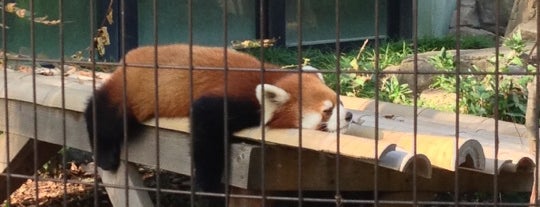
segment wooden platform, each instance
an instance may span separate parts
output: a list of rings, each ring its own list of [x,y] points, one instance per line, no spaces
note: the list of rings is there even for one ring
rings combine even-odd
[[[352,124],[345,134],[328,133],[310,130],[302,130],[302,158],[298,157],[299,129],[263,130],[256,128],[241,131],[235,135],[251,141],[260,142],[264,139],[266,144],[264,150],[257,144],[234,143],[231,154],[231,176],[229,180],[232,186],[255,191],[260,189],[262,180],[268,192],[294,191],[298,190],[298,160],[302,160],[302,189],[309,191],[335,191],[336,182],[336,153],[339,145],[339,186],[342,191],[374,191],[375,184],[381,193],[410,192],[415,184],[418,192],[454,192],[455,172],[459,175],[458,183],[460,192],[493,192],[493,175],[497,174],[497,187],[502,192],[525,192],[531,189],[534,165],[532,156],[528,154],[527,143],[523,141],[524,127],[510,123],[499,122],[499,154],[495,156],[493,119],[460,115],[459,126],[459,136],[455,135],[455,114],[425,109],[418,109],[418,123],[413,122],[414,112],[412,107],[379,102],[379,113],[374,113],[374,100],[341,97],[347,108],[353,110],[356,124]],[[9,131],[10,160],[9,167],[10,173],[33,174],[32,170],[19,169],[22,162],[33,163],[34,138],[38,140],[37,148],[41,163],[63,146],[65,136],[66,146],[89,151],[85,123],[81,113],[92,90],[91,82],[67,76],[65,87],[66,106],[62,110],[60,77],[54,76],[36,76],[36,102],[32,97],[32,75],[8,71],[8,99],[4,93],[4,84],[0,85],[0,106],[8,105],[7,111],[0,107],[0,131]],[[160,128],[155,128],[153,120],[148,122],[141,138],[129,144],[128,162],[156,166],[158,153],[160,158],[159,164],[162,169],[189,175],[191,168],[189,148],[190,140],[187,119],[160,119]],[[124,171],[120,170],[118,175],[102,172],[103,181],[107,186],[124,186]],[[137,203],[146,206],[152,205],[145,191],[130,190],[130,204]],[[124,203],[125,192],[122,188],[107,187],[114,203],[120,206]],[[0,140],[0,170],[6,172],[6,139],[4,135]],[[142,186],[141,179],[130,166],[121,166],[127,170],[129,185]],[[157,152],[155,132],[159,130],[159,152]],[[0,186],[5,186],[6,176],[0,176]],[[261,154],[265,154],[264,172],[262,172]],[[11,192],[19,183],[11,182]],[[0,192],[0,200],[5,199],[6,193]],[[412,176],[417,176],[416,183],[412,183]],[[416,124],[418,134],[412,133]],[[9,121],[8,129],[6,125],[6,115]],[[376,175],[374,165],[379,165]],[[378,139],[374,138],[378,129]],[[66,123],[65,132],[62,122]],[[0,80],[5,80],[2,73]],[[376,118],[379,125],[375,126]]]

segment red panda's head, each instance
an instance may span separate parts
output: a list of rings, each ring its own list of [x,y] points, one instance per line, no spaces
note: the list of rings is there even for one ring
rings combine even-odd
[[[353,115],[345,109],[342,104],[337,102],[337,94],[331,89],[325,85],[318,75],[311,73],[309,74],[303,74],[301,79],[302,91],[299,90],[299,86],[300,76],[291,74],[282,78],[274,84],[261,84],[257,86],[256,94],[260,104],[264,106],[264,122],[267,126],[277,128],[296,128],[300,127],[300,112],[301,114],[301,128],[314,129],[333,132],[346,127],[351,119]],[[301,93],[301,99],[299,98]]]

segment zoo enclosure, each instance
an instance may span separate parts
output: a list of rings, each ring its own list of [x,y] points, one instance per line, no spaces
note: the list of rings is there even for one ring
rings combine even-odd
[[[55,64],[59,66],[61,70],[66,70],[66,64],[83,65],[89,66],[91,68],[96,68],[96,66],[103,66],[118,65],[115,64],[104,62],[98,60],[92,56],[90,58],[90,62],[79,61],[65,60],[64,58],[54,59],[45,59],[39,58],[36,52],[36,42],[37,42],[35,38],[36,34],[31,31],[30,39],[31,45],[35,47],[30,47],[31,53],[29,57],[20,56],[18,57],[9,56],[7,52],[4,55],[4,73],[3,79],[5,84],[4,85],[4,97],[9,97],[8,99],[4,99],[5,105],[4,115],[5,119],[5,123],[1,124],[6,127],[3,129],[7,136],[5,138],[6,147],[5,154],[6,160],[8,164],[6,167],[5,173],[1,174],[6,178],[6,189],[12,189],[15,182],[11,182],[17,178],[32,178],[38,180],[40,178],[33,176],[28,176],[28,173],[18,173],[9,169],[17,169],[17,162],[13,162],[14,157],[11,154],[9,148],[14,143],[23,139],[32,138],[36,138],[28,142],[25,140],[21,146],[30,147],[19,151],[22,152],[27,152],[28,150],[37,152],[30,156],[33,163],[34,164],[33,169],[30,169],[30,174],[35,173],[38,168],[43,160],[37,159],[42,157],[37,154],[46,153],[44,149],[47,149],[53,151],[60,149],[60,147],[52,145],[50,146],[43,142],[35,141],[33,140],[41,140],[46,142],[50,142],[58,144],[62,144],[62,146],[66,146],[88,150],[89,148],[84,143],[86,139],[84,133],[84,126],[82,129],[81,126],[85,123],[81,123],[81,119],[77,119],[78,116],[77,111],[82,111],[81,106],[85,101],[89,95],[92,91],[94,81],[86,81],[86,83],[78,83],[79,85],[72,82],[78,82],[69,79],[69,78],[66,79],[62,76],[56,76],[56,79],[45,77],[40,77],[36,69],[40,68],[47,64]],[[418,191],[421,191],[422,187],[422,178],[418,178],[421,176],[429,177],[428,175],[435,177],[437,172],[444,173],[448,173],[448,171],[433,169],[434,173],[430,171],[432,170],[428,164],[431,165],[435,160],[429,159],[433,157],[428,156],[422,157],[423,153],[417,153],[417,149],[420,148],[421,142],[420,143],[421,138],[417,138],[423,134],[419,132],[418,126],[423,126],[421,120],[418,120],[422,118],[420,115],[425,110],[413,106],[407,110],[412,110],[412,113],[404,114],[399,116],[407,117],[412,119],[410,125],[411,123],[412,128],[407,129],[412,131],[413,143],[414,143],[411,148],[406,150],[411,150],[407,152],[412,154],[409,160],[406,160],[402,163],[397,164],[394,170],[399,172],[403,171],[405,172],[412,169],[418,169],[419,163],[423,163],[422,166],[429,170],[420,172],[417,170],[408,171],[413,175],[405,174],[401,175],[403,179],[411,178],[412,182],[407,184],[409,185],[399,190],[405,189],[409,190],[411,199],[402,200],[394,201],[388,201],[380,198],[378,192],[385,189],[384,182],[380,180],[382,176],[383,178],[384,173],[388,173],[388,175],[397,176],[391,171],[386,171],[389,165],[385,166],[381,166],[381,163],[385,164],[384,155],[389,155],[388,151],[392,151],[390,145],[394,144],[398,145],[395,143],[386,143],[385,139],[380,137],[386,133],[381,133],[380,130],[386,130],[379,124],[384,123],[384,116],[387,115],[385,110],[384,114],[382,110],[384,104],[379,102],[376,97],[376,101],[372,103],[374,108],[372,110],[373,121],[373,136],[377,138],[375,139],[349,138],[352,139],[356,139],[356,143],[357,142],[373,143],[373,147],[363,147],[368,148],[372,151],[365,150],[368,152],[373,152],[371,156],[367,155],[357,155],[359,159],[353,159],[353,161],[349,161],[348,155],[337,156],[322,159],[323,158],[314,159],[315,160],[310,162],[321,162],[321,159],[325,162],[329,162],[330,164],[323,166],[323,169],[334,168],[338,173],[334,172],[335,175],[334,180],[339,180],[347,182],[352,182],[352,180],[356,180],[354,175],[360,168],[360,172],[362,172],[361,168],[362,169],[370,169],[370,171],[366,173],[367,175],[371,174],[373,177],[365,177],[363,181],[367,181],[372,180],[373,184],[372,188],[366,189],[368,188],[363,189],[356,186],[356,188],[352,187],[348,189],[346,184],[339,184],[341,182],[337,182],[338,184],[334,184],[334,186],[328,185],[329,183],[322,184],[319,188],[311,188],[303,186],[303,184],[309,183],[303,179],[308,179],[306,178],[300,178],[303,176],[302,172],[302,168],[304,160],[302,158],[302,162],[298,162],[298,172],[297,189],[293,184],[293,188],[290,187],[283,189],[283,186],[278,186],[273,189],[269,182],[266,184],[255,184],[255,186],[251,186],[252,190],[256,188],[261,191],[259,195],[254,197],[260,197],[265,199],[290,200],[297,201],[299,205],[304,201],[320,202],[325,203],[335,203],[339,204],[343,202],[346,203],[362,203],[369,204],[373,203],[378,204],[392,204],[390,203],[399,204],[416,204],[420,203],[433,204],[454,204],[461,201],[456,199],[452,202],[435,202],[431,203],[427,201],[420,201]],[[132,155],[137,155],[135,156],[130,156],[129,160],[134,162],[141,163],[149,164],[150,166],[154,166],[158,165],[158,173],[160,168],[170,170],[174,170],[178,172],[186,174],[190,174],[189,162],[189,158],[187,155],[190,149],[183,150],[179,150],[180,154],[174,154],[179,152],[172,152],[176,149],[168,149],[163,147],[159,147],[159,151],[157,147],[156,148],[155,157],[162,158],[165,160],[152,160],[151,157],[145,156],[137,156],[138,154],[129,153]],[[175,193],[188,195],[194,192],[192,191],[177,191],[165,189],[160,188],[159,186],[155,189],[149,189],[136,184],[127,184],[122,181],[132,181],[130,176],[132,172],[128,170],[125,171],[128,176],[124,176],[128,178],[121,178],[115,177],[119,179],[116,184],[104,184],[111,189],[120,189],[119,193],[114,196],[122,197],[123,196],[131,198],[133,194],[137,195],[135,199],[138,199],[142,202],[149,202],[144,200],[144,195],[138,195],[142,192],[147,191],[156,191],[159,198],[160,192]],[[135,146],[130,146],[130,148],[137,149],[137,145],[143,149],[147,148],[147,146],[161,146],[168,141],[163,141],[175,136],[182,136],[177,133],[173,131],[182,131],[182,127],[181,123],[175,123],[169,126],[172,130],[163,129],[156,132],[150,129],[150,131],[144,137],[154,137],[144,139],[145,141],[150,142],[161,142],[158,145],[144,142],[142,143],[135,144]],[[297,154],[294,152],[298,152],[298,156],[305,157],[317,157],[317,153],[313,154],[312,155],[313,151],[320,150],[320,148],[325,146],[320,145],[316,145],[312,151],[296,150],[288,148],[284,148],[272,149],[276,146],[268,146],[264,144],[261,149],[256,148],[256,150],[252,151],[248,150],[247,154],[252,153],[259,153],[261,157],[254,157],[258,160],[264,160],[272,158],[276,154],[280,154],[281,150],[289,150],[288,153],[291,154]],[[489,119],[485,119],[489,121],[479,121],[474,119],[469,123],[487,123],[492,125],[481,128],[475,129],[476,130],[485,129],[493,127],[493,130],[488,132],[493,138],[492,142],[495,143],[493,148],[489,148],[495,152],[502,151],[506,148],[504,138],[500,136],[505,134],[499,130],[504,129],[503,122],[497,121],[490,121]],[[461,162],[460,159],[455,159],[453,170],[449,169],[452,173],[446,174],[446,178],[447,177],[455,178],[453,180],[453,189],[446,189],[444,190],[452,192],[457,195],[465,188],[458,183],[462,182],[467,181],[466,177],[468,170],[461,168],[471,168],[471,166],[459,166],[464,163],[471,164],[468,162]],[[506,169],[506,166],[501,168],[497,167],[491,168],[491,175],[483,178],[484,180],[488,180],[493,179],[492,188],[492,192],[498,192],[507,188],[516,187],[512,185],[517,183],[513,183],[506,185],[504,184],[504,180],[511,180],[505,177],[503,171],[498,171]],[[513,160],[515,159],[511,159],[510,165],[512,169],[513,166],[515,172],[520,173],[525,172],[528,177],[522,180],[523,184],[517,186],[524,186],[528,183],[530,183],[530,178],[532,178],[532,174],[528,172],[532,169],[531,164],[527,159],[523,159],[525,163],[520,163],[521,159]],[[459,143],[458,139],[462,138],[462,131],[468,131],[461,128],[464,126],[463,122],[466,116],[457,114],[455,114],[455,119],[454,123],[456,144],[455,145],[456,149],[454,158],[459,157],[460,153]],[[30,76],[26,75],[22,75],[15,73],[12,74],[9,70],[9,62],[25,62],[30,65],[31,71],[33,71]],[[353,197],[344,197],[344,199],[340,196],[342,191],[353,191],[356,190],[371,190],[375,192],[371,198],[365,199],[360,198],[356,199]],[[326,190],[335,191],[335,198],[327,198],[323,199],[315,197],[304,196],[304,191],[308,191],[310,190]],[[298,193],[298,197],[294,198],[285,196],[286,197],[276,197],[270,193],[275,190],[295,191],[295,188]],[[378,30],[380,20],[377,14],[378,9],[374,9],[375,13],[374,23],[373,27],[375,27],[374,44],[376,48],[379,44],[379,40],[380,41],[378,37],[382,37],[382,35],[378,34],[379,28]],[[260,175],[252,180],[264,180],[262,183],[266,182],[267,177],[272,177],[272,175],[277,175],[280,171],[265,171],[263,167],[259,165],[263,170],[258,171]],[[40,117],[52,117],[52,115],[60,115],[54,123],[62,123],[61,126],[55,125],[55,127],[51,127],[48,125],[42,123],[51,123],[50,119],[40,120]],[[496,158],[502,158],[496,153],[492,156],[494,156],[495,160],[491,160],[487,159],[485,164],[493,163],[495,167],[502,163],[506,163],[506,160],[499,160]],[[342,169],[343,165],[348,166],[358,166],[351,171],[349,175],[340,178],[340,171],[347,171]],[[346,74],[350,72],[343,69],[346,68],[341,68],[339,63],[336,70],[330,71],[325,71],[325,73],[329,73]],[[153,34],[154,43],[158,43],[159,37],[156,35],[160,33],[155,31],[161,26],[155,26],[151,29],[154,31]],[[298,31],[296,39],[301,41],[297,41],[302,43],[302,24],[298,24]],[[180,141],[172,142],[176,143],[169,146],[190,146],[187,142]],[[336,42],[340,43],[340,27],[336,26],[335,32],[336,36]],[[339,143],[333,152],[331,151],[326,153],[334,154],[343,152]],[[183,170],[178,170],[182,167],[174,166],[179,164],[177,159],[181,157],[186,160],[183,162]],[[233,176],[231,179],[231,184],[235,182],[244,182],[245,187],[249,187],[249,182],[255,182],[253,181],[234,181],[234,178],[238,178]],[[120,30],[119,40],[124,40],[128,39],[126,34],[121,32],[123,31],[125,32],[128,30]],[[229,44],[228,40],[228,36],[227,32],[224,32],[222,37],[224,38],[223,45],[224,46]],[[454,75],[459,76],[467,73],[463,71],[456,70],[455,72],[451,72],[450,75]],[[224,26],[230,24],[227,15],[223,15],[223,22]],[[132,200],[126,199],[119,203],[127,202],[123,204],[132,205],[136,205]],[[340,53],[341,45],[339,44],[335,44],[336,53],[339,57]],[[412,14],[417,13],[417,2],[413,1],[413,5]],[[60,51],[63,51],[64,46],[64,42],[62,38],[60,38],[59,45]],[[352,104],[347,106],[351,107],[350,108],[359,110],[365,108]],[[344,135],[340,136],[335,135],[337,140],[341,139],[346,140],[348,139],[348,135]],[[30,21],[30,28],[35,28],[39,22],[34,21]],[[158,126],[161,128],[168,128],[167,126],[163,126],[162,124],[166,125],[168,123],[165,121],[159,121],[160,125]],[[246,171],[244,175],[250,178],[253,174],[257,174],[250,171]],[[504,202],[499,202],[496,198],[497,193],[494,193],[493,203],[497,203],[504,204]],[[250,169],[252,165],[257,165],[257,162],[246,160],[245,163],[249,163]],[[415,31],[417,21],[413,18],[412,24],[413,28],[412,30]],[[514,174],[514,179],[519,180],[518,178],[523,178],[522,174]],[[9,45],[7,41],[5,41],[9,38],[4,38],[4,43],[3,41],[4,48],[9,48],[7,45]],[[337,26],[340,22],[340,16],[337,14],[335,20]],[[154,17],[154,23],[159,22],[159,15],[153,15]],[[273,139],[270,132],[266,135],[262,135],[267,139]],[[261,3],[257,6],[263,11],[266,4]],[[225,6],[224,5],[223,10],[225,14],[228,14],[229,7]],[[63,26],[59,25],[58,27],[61,34],[60,37],[65,36],[62,32]],[[22,116],[26,115],[30,118],[25,121],[20,121]],[[263,14],[259,19],[260,22],[265,22],[266,20]],[[378,0],[373,2],[377,2],[372,6],[375,8],[379,8]],[[299,6],[297,11],[300,15],[302,12],[302,6]],[[94,37],[92,34],[89,38],[89,42],[94,42]],[[362,103],[362,101],[358,100],[354,100],[348,103]],[[492,74],[499,75],[503,75],[503,72],[497,71]],[[456,55],[459,61],[460,50],[458,48]],[[411,75],[417,76],[422,73],[416,71]],[[64,8],[62,1],[59,1],[59,8]],[[159,7],[154,7],[153,14],[159,14],[156,9]],[[302,63],[301,56],[302,55],[298,55],[298,63]],[[54,136],[51,136],[51,134],[46,134],[56,130]],[[66,180],[56,180],[59,182],[73,182]],[[19,129],[17,123],[25,123],[19,126],[24,128]],[[91,185],[97,186],[100,185],[97,181]],[[122,22],[122,18],[115,18],[118,22]],[[193,35],[191,32],[188,37],[193,40]],[[5,27],[4,30],[4,37],[6,37],[7,32]],[[98,33],[93,29],[90,29],[94,31],[88,33],[90,34]],[[477,166],[473,165],[472,169],[477,169],[474,168],[482,165],[476,164]],[[524,73],[530,75],[534,75],[537,73],[533,72],[534,73]],[[237,152],[247,152],[241,150],[236,152],[234,149],[232,153]],[[276,158],[275,162],[278,162],[284,159],[278,159]],[[414,39],[418,39],[417,35],[413,34]],[[61,52],[60,58],[61,57],[67,56]],[[30,19],[37,18],[31,14]],[[394,115],[400,115],[396,112],[390,113]],[[30,88],[33,94],[27,93]],[[224,31],[228,31],[228,27],[224,27],[227,29],[221,29]],[[383,72],[376,71],[372,73],[380,73],[383,74]],[[277,141],[273,141],[279,144],[287,144],[285,143],[281,143]],[[3,194],[7,196],[10,191],[1,194]],[[338,6],[334,8],[339,11],[340,7]],[[62,9],[60,9],[60,16],[62,16]],[[475,73],[475,75],[482,75],[482,73]],[[395,108],[398,106],[391,106],[388,108]],[[464,157],[466,159],[469,154],[465,154]],[[270,151],[272,150],[277,150],[278,153]],[[444,176],[438,179],[443,181]],[[457,32],[456,36],[459,37],[460,33]],[[71,119],[66,117],[75,117],[75,119]],[[7,3],[4,3],[4,8],[6,8]],[[260,153],[265,152],[269,149],[269,153]],[[235,170],[234,165],[235,163],[231,163],[231,164]],[[8,15],[4,10],[4,16]],[[29,127],[28,123],[34,123]],[[523,128],[517,131],[523,132]],[[155,134],[159,135],[159,138],[156,138]],[[328,160],[334,160],[335,158],[335,162],[331,162]],[[34,14],[31,9],[29,13]],[[302,15],[296,17],[298,18],[302,18]],[[89,49],[95,52],[94,48]],[[184,133],[185,139],[188,136]],[[459,11],[457,17],[460,18]],[[498,53],[498,48],[494,50]],[[19,112],[24,112],[24,114],[19,114]],[[281,133],[277,133],[276,138]],[[249,134],[242,136],[248,137]],[[354,71],[354,73],[359,73],[358,71]],[[73,132],[77,132],[78,133],[69,134]],[[79,137],[79,140],[73,137]],[[326,185],[326,187],[321,187],[322,185]],[[378,63],[375,62],[376,68]],[[69,92],[74,89],[73,93]],[[488,152],[486,151],[483,153],[488,154]],[[400,150],[392,150],[398,152]],[[278,178],[282,179],[285,177],[280,177]],[[379,77],[378,74],[374,77]],[[496,113],[495,117],[499,116]],[[259,133],[256,130],[255,134]],[[473,137],[476,136],[480,136],[475,134]],[[56,138],[56,141],[51,140]],[[296,175],[291,177],[296,178]],[[95,205],[98,205],[97,200]],[[458,0],[457,3],[461,3]],[[124,23],[119,25],[125,25]],[[459,48],[459,42],[457,47]],[[97,84],[99,85],[99,79]],[[39,90],[45,90],[42,92]],[[358,114],[362,114],[359,111]],[[512,127],[516,125],[510,125]],[[169,132],[172,135],[168,135]],[[360,148],[363,146],[357,146]],[[139,150],[144,152],[145,150]],[[175,156],[167,157],[171,155]],[[533,160],[537,160],[534,157]],[[137,180],[135,177],[133,180]],[[112,192],[110,195],[114,195]],[[59,108],[60,110],[54,109]],[[352,162],[353,164],[347,163]],[[347,98],[342,98],[345,100]],[[408,163],[411,165],[406,165]],[[524,171],[519,171],[524,169]],[[91,12],[92,15],[94,12]],[[294,164],[291,165],[294,167]],[[104,175],[105,178],[107,175]],[[35,189],[38,191],[38,188]],[[156,204],[159,205],[159,202]],[[94,9],[96,8],[90,7]],[[9,53],[9,49],[7,50]],[[457,88],[459,89],[459,85]],[[26,144],[30,143],[30,145]],[[484,143],[480,143],[481,145]],[[259,150],[259,152],[255,151]],[[309,162],[309,160],[305,162]],[[57,139],[62,138],[59,140]],[[317,140],[316,138],[313,139]],[[16,140],[18,141],[11,141]],[[16,154],[19,155],[20,153]],[[483,156],[487,157],[486,155]],[[403,158],[404,156],[400,157]],[[128,189],[130,190],[123,190]],[[156,4],[159,5],[159,3]],[[120,19],[120,21],[117,20]],[[64,71],[61,72],[64,73]],[[57,85],[60,84],[60,86]],[[265,148],[268,147],[268,149]],[[474,176],[471,177],[474,178]]]

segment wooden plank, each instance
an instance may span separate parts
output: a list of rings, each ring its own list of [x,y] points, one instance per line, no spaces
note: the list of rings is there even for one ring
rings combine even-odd
[[[102,180],[102,183],[106,185],[106,190],[108,195],[111,202],[115,207],[126,206],[139,206],[150,207],[154,206],[154,205],[147,191],[140,190],[136,190],[131,188],[127,191],[127,199],[126,196],[126,188],[130,187],[144,187],[142,178],[135,167],[130,164],[127,165],[122,161],[116,173],[112,173],[108,171],[98,170]]]
[[[187,175],[190,175],[191,168],[190,147],[190,138],[189,134],[182,132],[165,129],[160,129],[160,167],[163,169]],[[140,133],[142,138],[135,138],[128,146],[129,161],[142,164],[149,166],[156,166],[156,142],[154,127],[148,127]],[[54,124],[39,124],[40,123],[62,123],[62,114],[60,109],[51,108],[37,105],[38,122],[38,132],[39,139],[46,142],[59,144],[63,143],[62,136],[62,127]],[[29,137],[32,138],[34,127],[26,123],[33,123],[34,116],[32,104],[26,102],[9,100],[8,105],[10,124],[10,132],[16,135]],[[68,138],[66,141],[68,146],[86,151],[90,151],[84,120],[81,113],[67,110],[66,113],[66,133]],[[248,173],[246,167],[238,167],[233,165],[232,167],[238,175],[244,175],[243,178]],[[245,180],[234,179],[232,184],[240,187],[245,185]],[[5,119],[0,119],[0,131],[5,129]],[[7,116],[0,109],[0,117]],[[5,100],[0,98],[0,104],[4,104]],[[231,162],[238,164],[242,164],[237,162]],[[246,170],[245,172],[239,172],[242,170]],[[120,153],[123,157],[124,152]]]
[[[40,105],[47,106],[53,108],[62,108],[61,79],[57,76],[44,76],[38,75],[35,77],[36,89],[35,93],[36,97],[36,102]],[[7,72],[7,78],[4,78],[4,73],[0,73],[0,79],[7,81],[8,91],[7,97],[12,100],[17,100],[32,103],[33,101],[33,95],[32,90],[33,86],[32,75],[27,73],[16,72],[9,70]],[[67,110],[83,112],[85,107],[86,103],[92,92],[91,81],[83,81],[68,77],[65,80],[65,106]],[[0,98],[6,98],[6,94],[4,94],[4,84],[0,84]],[[100,82],[100,79],[95,81]]]
[[[460,131],[459,135],[460,139],[460,163],[467,161],[466,157],[469,156],[473,162],[471,166],[477,169],[483,169],[483,172],[492,174],[504,170],[514,171],[518,168],[532,170],[534,165],[534,157],[528,153],[527,147],[522,143],[520,138],[504,134],[498,136],[500,143],[498,154],[499,161],[498,166],[494,166],[495,153],[494,139],[495,135],[484,130],[480,131]],[[454,169],[454,162],[451,154],[455,154],[453,151],[455,147],[455,127],[441,123],[423,121],[418,129],[416,138],[416,148],[418,153],[426,154],[435,166],[444,168],[450,170]],[[379,118],[379,138],[395,144],[409,151],[413,151],[413,137],[414,124],[411,118],[394,115],[388,118],[384,117]],[[361,119],[361,124],[353,124],[346,133],[374,139],[375,125],[375,116],[368,112],[362,112],[354,111],[357,122]]]
[[[264,178],[265,176],[265,189],[272,191],[298,191],[298,178],[302,177],[302,190],[329,191],[335,190],[336,180],[336,156],[316,152],[309,150],[302,150],[302,175],[298,177],[299,169],[298,149],[268,145],[266,149]],[[433,192],[450,192],[454,190],[454,172],[437,168],[433,168],[432,179],[417,177],[417,184],[413,184],[412,174],[399,172],[382,167],[378,169],[378,181],[375,180],[374,166],[368,163],[360,162],[356,159],[341,156],[339,160],[340,164],[340,189],[344,191],[372,191],[376,182],[380,191],[394,192],[411,191],[413,185],[417,185],[417,190]],[[493,176],[461,168],[458,170],[459,176],[459,186],[460,192],[490,192],[493,188]],[[532,172],[517,172],[515,173],[501,173],[498,178],[499,190],[511,192],[525,192],[530,191],[533,176]],[[262,159],[261,148],[253,148],[251,156],[242,158],[254,160],[250,167],[248,189],[261,190],[262,163],[257,161]]]
[[[379,111],[381,116],[388,115],[397,115],[406,117],[410,117],[414,116],[414,109],[409,106],[395,104],[379,101]],[[376,100],[370,99],[341,96],[340,99],[343,103],[345,107],[350,109],[364,111],[369,111],[374,112]]]
[[[367,161],[372,161],[377,157],[379,157],[390,151],[394,150],[395,146],[393,143],[384,141],[379,141],[377,146],[374,139],[369,139],[359,136],[354,136],[343,134],[339,134],[339,143],[338,140],[338,134],[334,133],[326,133],[315,130],[306,129],[302,129],[302,135],[303,137],[301,145],[304,149],[309,149],[322,152],[336,153],[339,144],[340,154],[346,156],[354,157],[359,159],[363,159]],[[265,141],[291,147],[300,147],[300,133],[298,129],[265,129]],[[243,130],[235,134],[237,136],[262,141],[262,128],[258,127],[254,128]],[[304,138],[309,136],[309,139]]]
[[[418,134],[415,137],[413,133],[398,132],[387,130],[381,130],[380,139],[393,143],[395,143],[400,147],[408,151],[412,151],[416,148],[417,152],[427,155],[434,166],[448,170],[452,170],[456,169],[455,163],[455,159],[458,159],[458,166],[466,163],[468,155],[471,159],[472,163],[469,163],[469,167],[477,169],[485,169],[485,158],[483,149],[481,145],[478,141],[471,139],[459,139],[458,147],[459,151],[455,151],[456,142],[455,137]],[[355,133],[366,136],[370,132],[374,131],[375,128],[358,126]]]
[[[417,168],[417,176],[430,177],[432,167],[428,157],[420,153],[414,154],[401,149],[397,149],[395,144],[384,140],[379,140],[376,145],[374,139],[367,139],[361,136],[351,136],[347,134],[328,133],[315,130],[305,129],[301,129],[303,137],[310,137],[308,138],[300,139],[300,129],[272,129],[264,128],[264,142],[283,146],[296,147],[302,146],[302,148],[311,150],[333,154],[337,154],[338,142],[340,155],[356,158],[365,162],[374,163],[375,158],[379,158],[379,166],[384,167],[402,172],[409,170],[412,162],[417,161],[422,169]],[[165,127],[174,130],[189,131],[189,123],[187,118],[171,119],[162,119],[160,121],[160,127]],[[243,138],[259,142],[263,142],[263,128],[259,127],[253,127],[236,133],[233,135]],[[153,125],[156,121],[148,121],[146,125]],[[301,144],[298,142],[302,140]]]
[[[296,175],[296,149],[276,146],[277,149],[292,150],[288,154],[283,151],[268,151],[266,159],[267,190],[296,190],[297,186]],[[189,134],[167,129],[160,129],[160,151],[161,161],[160,166],[164,169],[188,175],[190,171],[189,142]],[[313,151],[307,151],[302,161],[305,166],[305,190],[334,190],[335,177],[331,173],[335,166],[332,161],[334,156]],[[356,159],[348,158],[342,158],[342,166],[348,168],[341,170],[348,173],[340,175],[342,179],[348,181],[341,184],[344,190],[373,190],[373,165]],[[236,160],[231,167],[234,177],[244,179],[230,179],[233,186],[251,189],[259,189],[261,184],[254,184],[260,181],[256,176],[260,175],[260,157],[254,153],[248,156],[244,154],[233,159],[246,158],[252,158],[248,160]],[[154,128],[148,127],[143,133],[144,139],[137,139],[129,145],[129,161],[151,166],[156,166]],[[32,107],[31,103],[15,101],[8,101],[10,121],[10,131],[15,134],[22,134],[28,136],[32,136],[33,127],[22,124],[33,121],[33,113],[28,112]],[[83,150],[89,150],[84,120],[79,112],[66,111],[68,145]],[[410,175],[380,167],[379,174],[379,191],[396,191],[411,190]],[[452,183],[448,177],[453,177],[453,173],[444,173],[445,177],[441,177],[440,171],[433,172],[433,178],[418,183],[418,189],[426,189],[430,191],[447,190],[453,190],[447,186]],[[492,176],[484,177],[477,172],[460,173],[460,181],[470,181],[463,184],[463,192],[474,188],[480,191],[492,189],[476,180],[484,180],[487,184],[492,181]],[[38,128],[40,139],[54,143],[62,143],[61,128],[43,124],[38,124]],[[514,173],[498,177],[514,180],[514,182],[499,186],[501,190],[520,191],[524,190],[525,182],[533,175]],[[38,106],[38,123],[61,123],[62,116],[59,109]],[[441,180],[442,185],[438,186],[431,184],[434,179]],[[248,163],[249,168],[239,167],[237,163]],[[5,127],[4,119],[0,119],[0,131]],[[1,118],[6,114],[0,114]],[[0,100],[1,105],[4,100]]]
[[[418,117],[417,128],[417,133],[420,134],[446,136],[451,136],[455,137],[455,123],[451,124],[442,122],[438,120],[429,119]],[[415,124],[412,117],[406,117],[399,115],[391,114],[391,115],[379,117],[379,130],[387,130],[399,132],[404,132],[413,133]],[[477,139],[484,145],[493,145],[494,141],[494,132],[489,132],[485,130],[479,130],[474,127],[466,126],[459,126],[464,128],[460,128],[459,136],[462,138]],[[504,144],[505,148],[514,149],[518,149],[518,151],[524,150],[527,146],[523,146],[523,142],[519,136],[510,135],[502,133],[499,133],[500,142]],[[369,111],[358,111],[352,110],[357,122],[361,122],[361,126],[374,128],[376,115]],[[519,128],[520,126],[516,124],[515,128]]]
[[[464,114],[460,114],[459,127],[460,125],[460,131],[484,131],[492,134],[494,133],[495,119]],[[453,112],[445,112],[424,108],[418,108],[417,115],[419,122],[422,122],[422,126],[424,126],[425,122],[434,122],[452,127],[454,127],[456,122],[455,119],[457,115]],[[379,110],[380,116],[391,115],[411,118],[414,116],[413,107],[379,101]],[[341,99],[346,108],[368,112],[374,115],[375,103],[376,101],[372,99],[360,98],[341,96]],[[500,135],[512,136],[515,138],[523,137],[526,131],[524,126],[522,125],[504,121],[498,121],[499,126],[498,131]],[[423,127],[421,128],[425,129],[428,127]]]
[[[9,174],[28,175],[34,175],[35,171],[34,163],[37,163],[37,169],[41,168],[50,158],[57,154],[62,147],[58,145],[40,141],[34,142],[34,140],[14,135],[10,135],[10,143],[12,140],[14,145],[9,147],[14,150],[10,152]],[[0,201],[6,200],[8,193],[10,194],[21,186],[27,179],[4,176],[0,176]],[[3,163],[2,173],[7,173],[6,165]],[[6,157],[4,153],[0,157],[5,158],[1,161],[5,161]],[[5,135],[0,140],[5,143]],[[7,187],[8,178],[10,183],[9,190]],[[37,148],[37,152],[33,149]],[[34,159],[37,156],[37,160]]]

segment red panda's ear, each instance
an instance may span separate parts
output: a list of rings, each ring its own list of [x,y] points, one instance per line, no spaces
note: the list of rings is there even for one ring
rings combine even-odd
[[[302,65],[302,70],[307,71],[318,71],[320,70],[316,68],[309,65],[304,65],[303,67]],[[317,77],[324,83],[325,83],[323,76],[321,73],[316,73]]]
[[[273,114],[278,107],[287,102],[290,98],[290,94],[281,88],[270,84],[259,84],[256,88],[256,96],[262,108],[263,104],[265,109],[263,109],[265,117],[264,124],[265,124],[271,119]],[[263,103],[264,100],[264,105]]]
[[[259,102],[262,106],[263,97],[264,95],[264,99],[265,103],[269,103],[273,105],[280,105],[288,101],[290,97],[289,93],[288,93],[284,90],[276,86],[269,84],[259,84],[256,88],[256,95]]]

